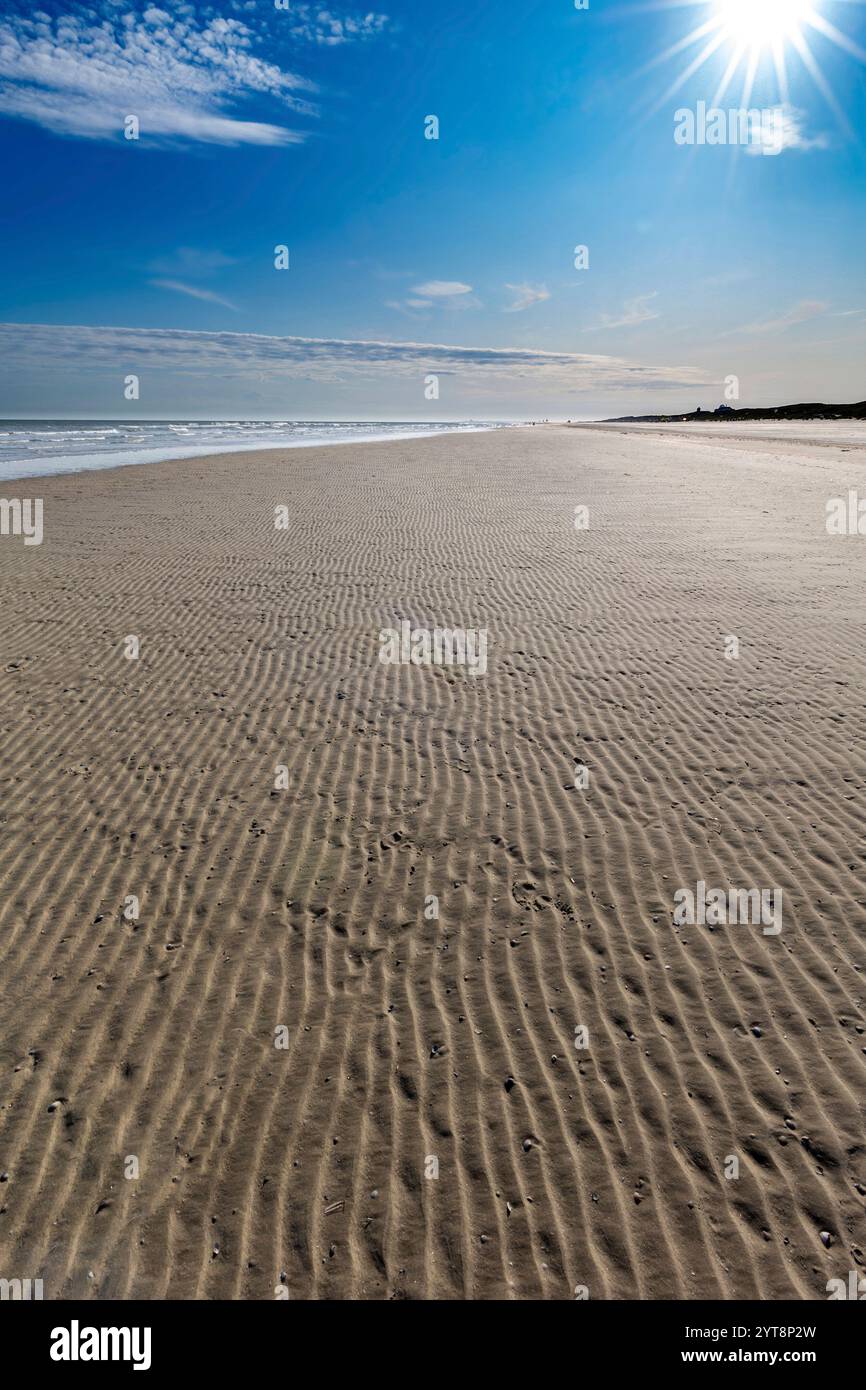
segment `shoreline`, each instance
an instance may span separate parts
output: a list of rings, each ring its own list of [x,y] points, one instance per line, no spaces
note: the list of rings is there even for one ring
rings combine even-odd
[[[144,449],[137,452],[148,457],[132,457],[120,462],[117,454],[96,455],[110,461],[56,468],[49,472],[11,474],[7,477],[0,476],[0,491],[9,483],[17,483],[35,479],[70,476],[133,467],[143,467],[174,461],[182,462],[232,454],[264,453],[313,448],[358,447],[362,445],[487,433],[522,427],[496,423],[492,425],[463,426],[447,429],[360,436],[356,439],[312,440],[297,440],[265,445],[257,443],[215,446],[211,448],[196,446],[174,450]],[[75,463],[77,455],[57,455],[38,462]]]
[[[572,421],[471,427],[426,434],[375,437],[357,440],[309,441],[264,447],[255,445],[202,450],[198,448],[188,454],[163,454],[153,459],[75,468],[60,472],[17,475],[0,480],[0,494],[11,485],[103,474],[125,473],[130,470],[152,469],[173,463],[189,465],[243,455],[266,458],[313,449],[339,449],[354,450],[410,442],[422,443],[438,439],[494,434],[513,435],[521,433],[529,440],[563,431],[582,431],[623,436],[630,435],[691,442],[697,445],[742,448],[746,445],[760,453],[779,445],[803,448],[841,448],[847,451],[866,449],[866,421],[860,430],[850,429],[851,422],[791,422],[791,432],[784,434],[765,434],[756,426],[740,426],[736,434],[719,435],[719,426],[686,425],[642,424],[597,421],[577,422]],[[814,423],[826,426],[822,431],[815,430]],[[734,429],[735,423],[722,428]]]

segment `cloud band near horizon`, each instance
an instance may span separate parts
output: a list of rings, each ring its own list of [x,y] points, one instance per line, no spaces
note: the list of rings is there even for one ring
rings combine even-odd
[[[37,370],[88,372],[97,374],[145,371],[179,373],[194,377],[284,377],[336,382],[395,373],[407,378],[430,372],[442,375],[473,374],[507,379],[535,378],[540,384],[609,388],[678,389],[710,384],[712,378],[698,369],[650,365],[606,355],[513,348],[477,347],[411,342],[264,335],[234,332],[71,325],[0,323],[0,355],[10,376],[18,368],[30,374]]]

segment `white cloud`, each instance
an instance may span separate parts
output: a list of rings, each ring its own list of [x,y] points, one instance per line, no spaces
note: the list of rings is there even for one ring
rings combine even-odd
[[[289,35],[279,29],[280,12],[240,9],[244,19],[215,17],[212,10],[167,0],[165,9],[151,6],[139,13],[108,4],[98,10],[81,8],[54,17],[37,10],[30,17],[11,15],[0,20],[0,113],[37,123],[59,134],[99,139],[122,139],[125,117],[137,116],[142,141],[176,139],[223,144],[282,145],[303,141],[305,135],[280,123],[242,120],[234,111],[235,104],[253,97],[268,98],[276,107],[309,117],[317,113],[310,99],[316,84],[251,51],[256,44],[269,54]],[[332,29],[337,24],[344,41],[371,36],[384,26],[384,16],[339,20],[319,10],[308,34],[295,27],[299,36],[317,40],[318,28]]]
[[[163,279],[157,279],[150,282],[153,286],[165,289],[204,301],[214,303],[235,311],[237,306],[210,290],[197,286],[191,286],[178,281]]]
[[[518,297],[513,302],[504,312],[520,312],[533,305],[550,299],[550,293],[544,284],[535,286],[527,283],[519,284],[512,284],[506,283],[505,287]]]
[[[787,313],[777,318],[761,322],[756,322],[745,326],[736,331],[752,334],[780,332],[797,325],[811,320],[824,314],[829,306],[825,302],[819,301],[803,300],[794,305]]]
[[[286,14],[291,26],[292,35],[324,46],[333,46],[374,37],[383,32],[389,22],[387,16],[370,12],[362,17],[336,16],[329,11],[307,3],[292,3]]]
[[[773,121],[764,120],[752,126],[752,142],[744,146],[745,152],[753,156],[774,156],[791,149],[805,151],[828,148],[829,141],[825,135],[810,137],[806,135],[804,124],[805,114],[790,105],[784,104],[772,109]]]
[[[433,280],[412,287],[409,298],[386,301],[386,307],[407,314],[411,317],[435,308],[454,310],[462,310],[480,307],[480,302],[472,293],[473,287],[462,282]]]
[[[708,385],[712,379],[697,369],[645,365],[610,356],[516,348],[463,347],[431,343],[279,337],[243,333],[53,325],[0,324],[0,358],[8,359],[7,381],[23,372],[43,377],[46,371],[93,373],[103,380],[106,372],[132,371],[144,374],[170,373],[173,377],[234,381],[306,379],[344,384],[373,377],[387,384],[395,377],[418,379],[430,371],[471,381],[510,381],[522,379],[579,392],[596,387],[654,390]]]
[[[413,287],[413,293],[424,297],[433,299],[458,297],[472,292],[472,286],[459,282],[437,281],[430,281]]]
[[[626,301],[619,316],[602,314],[600,324],[596,327],[608,329],[624,327],[631,327],[658,318],[660,315],[649,308],[650,303],[659,293],[655,291]]]

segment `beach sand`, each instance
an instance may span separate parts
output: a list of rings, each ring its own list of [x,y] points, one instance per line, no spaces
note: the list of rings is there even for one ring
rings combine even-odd
[[[44,544],[0,538],[2,789],[0,850],[0,1277],[43,1278],[45,1298],[392,1298],[719,1299],[826,1298],[827,1280],[866,1270],[864,1095],[866,538],[827,535],[826,500],[866,486],[866,449],[847,422],[844,443],[811,425],[780,439],[555,427],[374,445],[228,455],[2,485],[2,495],[44,498]],[[414,625],[488,629],[488,671],[381,664],[379,630]],[[768,936],[760,924],[673,925],[675,892],[706,886],[783,890],[783,930]],[[141,639],[138,660],[123,656],[127,635]],[[586,504],[590,529],[575,530],[575,507]]]

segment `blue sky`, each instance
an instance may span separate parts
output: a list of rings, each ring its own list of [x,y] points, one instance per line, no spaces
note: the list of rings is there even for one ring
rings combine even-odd
[[[741,22],[734,0],[658,6],[564,0],[383,1],[378,11],[301,3],[105,4],[7,8],[0,20],[0,165],[3,169],[0,412],[6,414],[438,419],[572,417],[714,407],[736,375],[742,404],[863,399],[866,314],[863,232],[866,197],[866,8],[855,0],[787,0],[803,21],[784,43],[786,83],[767,49],[753,50],[755,10],[783,0],[748,0]],[[778,111],[781,149],[675,143],[675,112],[712,101],[742,37],[747,45],[720,104]],[[136,408],[122,397],[127,373],[141,378]],[[718,46],[674,91],[676,80],[714,42]],[[289,246],[290,269],[274,269],[274,247]],[[439,118],[439,140],[425,140],[425,116]],[[574,268],[575,246],[589,247],[589,269]],[[139,117],[139,139],[123,138],[128,115]],[[425,398],[429,374],[439,376],[439,400]],[[711,27],[667,57],[661,56],[701,26]],[[758,56],[750,92],[743,92],[752,50]]]

